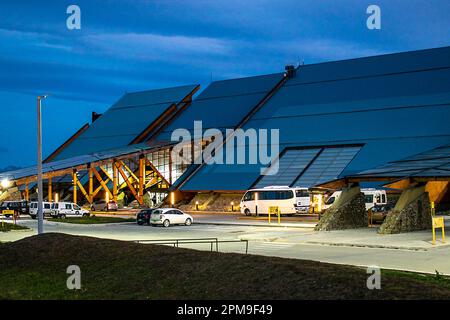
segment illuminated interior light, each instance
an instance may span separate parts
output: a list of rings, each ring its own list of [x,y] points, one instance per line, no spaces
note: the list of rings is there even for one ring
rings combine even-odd
[[[3,179],[1,182],[1,184],[2,188],[6,189],[7,188],[10,186],[10,181],[7,179]]]

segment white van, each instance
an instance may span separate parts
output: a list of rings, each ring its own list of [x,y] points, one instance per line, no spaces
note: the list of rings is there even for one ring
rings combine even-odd
[[[387,198],[386,191],[384,190],[380,190],[372,188],[363,189],[365,188],[361,189],[361,191],[364,195],[365,197],[365,202],[366,210],[370,209],[376,205],[383,205],[387,204]],[[328,208],[333,204],[343,191],[335,191],[325,202],[323,209],[327,209]]]
[[[241,213],[250,216],[253,214],[268,214],[269,208],[271,206],[278,206],[281,213],[291,215],[298,213],[304,213],[308,212],[310,203],[310,196],[307,188],[291,188],[287,186],[269,186],[264,188],[248,190],[244,195],[240,203]]]
[[[58,202],[52,204],[51,216],[54,218],[77,217],[82,217],[89,216],[90,212],[87,210],[83,209],[78,205],[74,203],[68,202]]]
[[[37,215],[38,208],[38,202],[32,202],[30,203],[29,214],[32,219],[36,219]],[[52,211],[52,204],[54,203],[48,202],[43,202],[43,215],[46,216],[50,216]]]

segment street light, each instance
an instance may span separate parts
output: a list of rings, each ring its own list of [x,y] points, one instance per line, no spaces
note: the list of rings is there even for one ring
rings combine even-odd
[[[10,185],[10,181],[7,179],[3,179],[1,182],[1,184],[2,188],[7,189]]]
[[[42,132],[41,123],[42,125],[41,116],[41,100],[46,99],[48,95],[37,96],[37,173],[38,191],[39,189],[38,196],[38,208],[37,206],[38,212],[38,234],[43,234],[43,191],[42,193],[43,188],[42,177]]]

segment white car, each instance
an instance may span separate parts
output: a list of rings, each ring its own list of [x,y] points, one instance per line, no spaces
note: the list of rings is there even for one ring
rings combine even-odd
[[[58,202],[52,204],[52,210],[51,215],[53,218],[78,217],[85,217],[90,215],[89,211],[82,208],[78,205],[74,203],[68,202]]]
[[[185,213],[180,210],[172,208],[161,208],[155,210],[151,213],[150,220],[150,224],[154,226],[159,225],[163,225],[164,227],[168,227],[173,224],[173,225],[177,224],[189,226],[193,223],[193,219],[191,215]]]

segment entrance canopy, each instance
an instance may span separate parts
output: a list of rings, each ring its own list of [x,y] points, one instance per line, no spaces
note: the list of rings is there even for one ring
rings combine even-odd
[[[386,186],[393,187],[400,187],[411,182],[450,181],[450,144],[447,144],[412,156],[401,160],[390,162],[385,165],[381,166],[352,175],[347,176],[341,179],[324,183],[320,185],[320,187],[333,189],[337,189],[349,183],[355,182],[378,181],[386,181]]]

